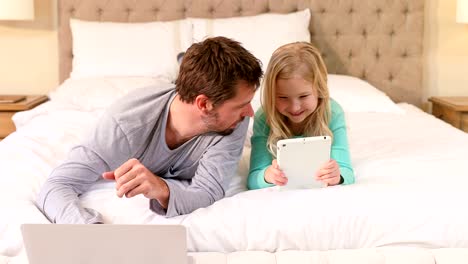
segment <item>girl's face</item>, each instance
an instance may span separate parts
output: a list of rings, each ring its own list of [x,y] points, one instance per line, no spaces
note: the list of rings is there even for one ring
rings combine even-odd
[[[318,101],[316,89],[314,89],[312,83],[309,82],[298,76],[295,76],[290,79],[277,79],[276,82],[276,110],[280,113],[288,118],[290,122],[297,124],[301,123],[307,117],[314,112],[317,107]]]

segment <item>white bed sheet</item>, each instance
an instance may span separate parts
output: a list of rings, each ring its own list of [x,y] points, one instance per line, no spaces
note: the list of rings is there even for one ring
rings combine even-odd
[[[206,251],[229,252],[247,250],[260,250],[272,252],[284,250],[317,250],[390,246],[420,246],[429,248],[450,247],[468,247],[468,214],[464,209],[468,194],[466,187],[468,183],[468,135],[409,105],[402,104],[405,114],[379,113],[347,113],[351,153],[357,181],[353,186],[339,186],[315,190],[305,190],[282,192],[275,188],[237,193],[243,190],[248,166],[249,148],[245,149],[239,169],[239,175],[235,176],[229,192],[233,196],[219,201],[207,208],[200,209],[189,215],[167,219],[150,212],[146,198],[120,199],[116,197],[112,182],[101,182],[82,197],[84,205],[99,210],[107,223],[149,223],[182,224],[188,227],[188,251]],[[94,124],[103,108],[83,109],[57,97],[33,110],[15,115],[15,121],[19,130],[0,142],[0,166],[2,170],[0,177],[0,255],[15,256],[23,250],[19,226],[23,223],[47,223],[47,219],[35,208],[33,201],[38,190],[51,171],[64,157],[70,147],[78,142]]]

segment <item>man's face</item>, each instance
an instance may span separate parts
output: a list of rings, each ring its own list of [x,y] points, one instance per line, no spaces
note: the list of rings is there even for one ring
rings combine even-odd
[[[208,131],[216,132],[222,135],[230,135],[241,121],[247,116],[251,117],[255,114],[251,105],[251,101],[255,93],[255,87],[249,85],[244,81],[240,81],[236,86],[237,92],[235,97],[227,100],[212,110],[206,115],[202,117]]]

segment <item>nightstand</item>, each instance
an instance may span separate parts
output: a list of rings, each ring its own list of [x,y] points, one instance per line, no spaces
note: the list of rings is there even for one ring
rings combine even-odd
[[[23,111],[31,109],[44,102],[48,100],[47,96],[41,95],[33,95],[29,96],[26,96],[25,99],[19,101],[15,103],[0,103],[0,140],[1,140],[16,130],[15,126],[11,118],[16,112]]]
[[[468,133],[468,97],[432,97],[428,99],[433,103],[432,109],[432,113],[434,116],[443,120],[457,128],[458,128]]]

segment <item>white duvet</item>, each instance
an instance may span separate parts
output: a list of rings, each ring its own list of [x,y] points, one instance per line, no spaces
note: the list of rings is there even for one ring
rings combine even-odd
[[[245,186],[250,148],[246,147],[237,174],[232,181],[228,196],[209,207],[197,210],[191,214],[167,219],[150,212],[145,197],[117,198],[112,182],[100,182],[82,197],[84,206],[94,208],[102,213],[107,223],[182,224],[188,228],[188,251],[211,251],[228,252],[244,250],[263,250],[271,252],[290,249],[303,250],[317,250],[387,246],[468,247],[468,215],[465,204],[468,199],[468,135],[409,105],[400,104],[403,113],[347,113],[347,119],[352,160],[356,175],[356,184],[349,186],[338,186],[313,190],[279,191],[277,187],[247,192]],[[33,204],[36,194],[54,166],[63,160],[69,148],[80,141],[96,121],[103,108],[117,98],[132,89],[157,82],[137,79],[130,81],[92,81],[81,83],[67,83],[51,96],[52,100],[33,110],[16,114],[14,120],[19,130],[0,143],[0,255],[15,256],[23,250],[19,226],[23,223],[49,223]]]

